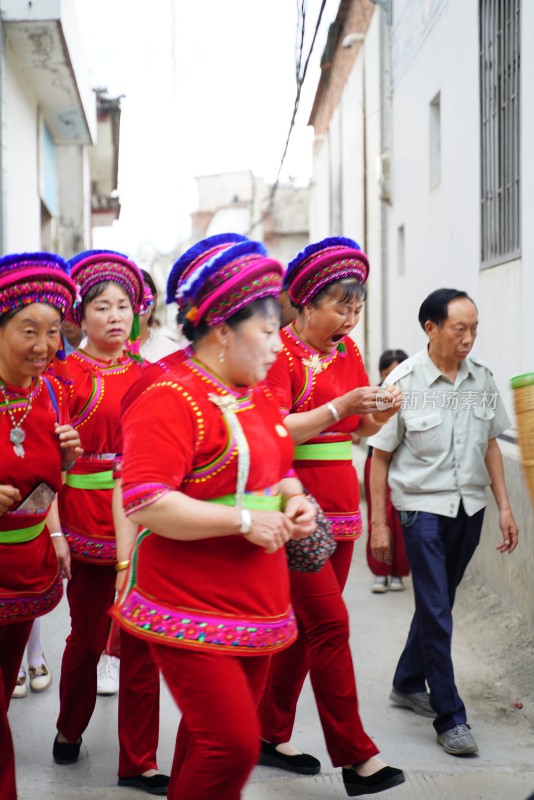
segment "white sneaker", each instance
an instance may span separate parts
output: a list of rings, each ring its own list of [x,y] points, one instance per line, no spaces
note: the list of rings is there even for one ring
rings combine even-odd
[[[101,657],[97,669],[97,695],[110,696],[116,694],[119,688],[119,670],[120,662],[118,658],[104,653]]]
[[[12,694],[12,698],[21,698],[26,697],[28,692],[27,685],[27,679],[26,674],[23,668],[22,668],[18,675],[16,685],[14,689]]]
[[[388,588],[388,580],[387,576],[381,576],[377,575],[371,588],[372,593],[383,593],[387,592]]]
[[[397,592],[405,590],[405,586],[401,577],[392,576],[390,579],[389,588],[392,591],[397,591]]]

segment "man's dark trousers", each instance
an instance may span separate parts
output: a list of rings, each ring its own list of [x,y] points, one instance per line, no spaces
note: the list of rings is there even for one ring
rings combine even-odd
[[[451,651],[452,629],[452,611],[456,590],[479,543],[484,514],[484,508],[469,518],[461,503],[457,517],[453,518],[426,512],[401,512],[401,523],[412,574],[416,608],[406,644],[397,666],[392,685],[399,691],[405,693],[425,692],[428,683],[431,704],[437,714],[433,725],[439,734],[466,722],[466,711],[455,684]]]

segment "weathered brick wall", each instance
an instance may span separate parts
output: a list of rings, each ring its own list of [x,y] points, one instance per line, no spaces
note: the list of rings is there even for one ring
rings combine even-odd
[[[362,43],[355,42],[351,47],[345,48],[341,44],[348,34],[357,33],[366,34],[373,14],[377,8],[370,0],[341,0],[335,22],[340,25],[340,32],[329,64],[323,64],[321,77],[317,89],[309,122],[313,125],[316,137],[325,133],[328,129],[332,115],[340,100],[344,87],[361,47]]]

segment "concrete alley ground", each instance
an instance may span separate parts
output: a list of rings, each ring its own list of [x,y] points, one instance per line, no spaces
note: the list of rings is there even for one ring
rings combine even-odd
[[[418,800],[424,798],[442,800],[524,800],[534,789],[534,633],[516,616],[506,612],[498,600],[469,573],[457,596],[454,654],[458,686],[468,710],[470,724],[479,746],[479,755],[460,759],[445,754],[436,743],[431,721],[390,705],[388,701],[392,675],[406,636],[413,611],[413,596],[409,578],[406,592],[373,595],[370,590],[372,579],[365,561],[365,532],[356,549],[345,598],[350,611],[352,651],[356,667],[362,719],[369,734],[376,740],[384,760],[407,771],[406,784],[378,795],[386,800]],[[11,701],[10,719],[14,737],[20,800],[135,800],[146,795],[137,790],[117,787],[117,697],[99,697],[93,719],[84,735],[80,761],[70,767],[53,764],[51,752],[58,706],[59,665],[68,628],[68,607],[65,601],[43,622],[43,645],[55,682],[46,693]],[[253,772],[243,800],[332,800],[346,797],[339,769],[333,769],[327,755],[311,690],[307,682],[300,703],[293,743],[320,758],[324,769],[317,777],[296,776],[284,771],[260,767]],[[159,769],[169,771],[179,715],[166,689],[162,686]],[[354,451],[359,466],[362,453]]]

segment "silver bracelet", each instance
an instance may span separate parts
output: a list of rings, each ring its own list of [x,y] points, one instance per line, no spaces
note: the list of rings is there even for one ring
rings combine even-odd
[[[50,538],[53,538],[64,537],[64,533],[62,532],[53,532],[55,533],[50,533]]]
[[[332,402],[328,402],[326,405],[332,417],[336,423],[340,421],[340,416],[337,410],[333,404]]]
[[[240,508],[241,516],[241,525],[238,533],[245,535],[249,533],[251,529],[252,525],[252,521],[251,514],[249,510],[244,508]]]

